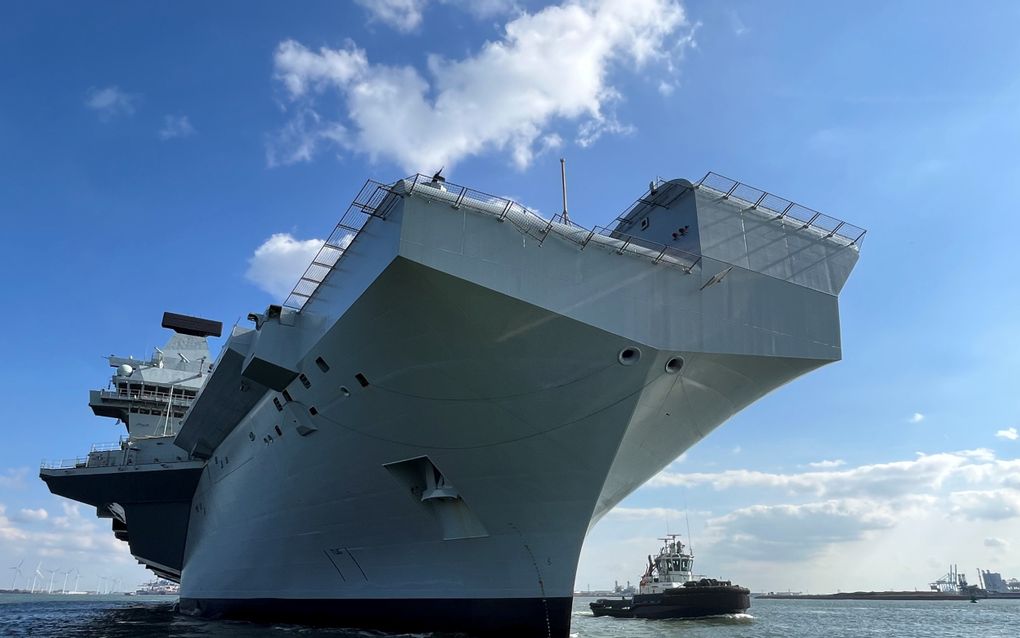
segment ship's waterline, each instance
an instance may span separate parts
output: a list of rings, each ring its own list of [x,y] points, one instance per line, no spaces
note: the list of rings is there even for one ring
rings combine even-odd
[[[195,373],[201,389],[182,419],[129,440],[123,451],[73,467],[42,470],[52,490],[95,505],[144,564],[181,583],[181,610],[199,614],[387,628],[567,636],[577,558],[586,532],[610,508],[737,411],[778,386],[840,357],[837,295],[857,258],[860,236],[753,204],[713,182],[664,181],[640,198],[612,231],[588,231],[542,218],[511,202],[417,177],[364,190],[288,302],[251,316],[256,328],[235,327],[211,372],[201,365]],[[129,400],[96,413],[133,418]],[[143,496],[123,479],[143,474],[151,478]],[[157,391],[153,400],[165,400],[173,415],[171,392]],[[193,361],[199,351],[191,344],[179,361]]]

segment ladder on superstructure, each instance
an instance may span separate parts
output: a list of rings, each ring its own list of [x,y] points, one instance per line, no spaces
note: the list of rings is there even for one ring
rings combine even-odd
[[[315,257],[284,302],[283,306],[300,311],[312,297],[329,274],[341,261],[351,245],[356,241],[370,219],[375,218],[384,219],[398,197],[389,186],[373,180],[367,180]]]

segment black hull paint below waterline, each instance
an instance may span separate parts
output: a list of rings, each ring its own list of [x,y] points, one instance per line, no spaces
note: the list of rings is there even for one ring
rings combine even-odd
[[[558,598],[465,599],[279,599],[275,598],[221,599],[180,598],[180,611],[185,614],[214,619],[241,619],[254,622],[281,623],[407,632],[426,631],[448,631],[465,632],[473,636],[532,638],[566,638],[569,634],[572,597]]]

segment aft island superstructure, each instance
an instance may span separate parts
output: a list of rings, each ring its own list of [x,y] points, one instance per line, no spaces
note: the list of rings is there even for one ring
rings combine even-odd
[[[163,324],[176,332],[159,356],[145,363],[112,358],[115,389],[92,394],[97,414],[124,419],[130,434],[114,451],[98,450],[87,459],[41,470],[52,491],[94,505],[136,557],[159,575],[180,582],[181,611],[202,615],[407,630],[447,630],[520,636],[567,636],[577,559],[587,530],[614,505],[736,412],[778,386],[841,357],[837,296],[857,260],[864,230],[711,173],[695,184],[683,179],[656,182],[609,228],[582,229],[561,217],[546,219],[516,203],[421,175],[388,184],[367,183],[285,303],[249,315],[250,326],[235,325],[214,364],[208,363],[205,338],[220,333],[216,323],[172,314]]]

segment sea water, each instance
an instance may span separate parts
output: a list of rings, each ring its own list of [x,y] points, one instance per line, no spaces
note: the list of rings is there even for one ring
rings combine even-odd
[[[958,601],[890,601],[754,600],[747,614],[692,620],[656,620],[595,618],[588,609],[589,598],[578,598],[574,601],[571,635],[580,638],[854,638],[866,637],[899,638],[1013,638],[1020,636],[1020,600],[981,600],[977,603]],[[180,615],[174,611],[174,599],[164,597],[0,594],[0,636],[107,638],[196,638],[290,636],[361,638],[401,635],[366,631],[315,628],[292,625],[266,625],[227,621],[208,621]],[[417,634],[424,638],[443,638],[444,634]]]

